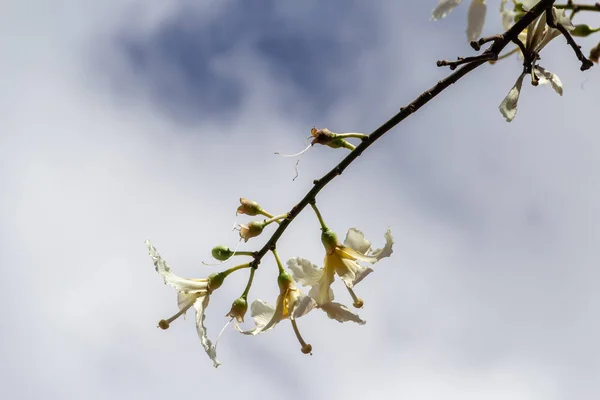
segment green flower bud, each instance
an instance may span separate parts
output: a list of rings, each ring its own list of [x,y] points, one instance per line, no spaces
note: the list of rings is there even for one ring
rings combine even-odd
[[[214,247],[211,252],[212,256],[216,259],[220,261],[225,261],[232,257],[234,255],[234,251],[233,251],[228,247],[223,245],[219,245],[219,246]]]
[[[240,237],[246,242],[251,238],[257,236],[261,234],[263,230],[265,225],[263,221],[252,221],[245,225],[240,225]]]
[[[244,316],[247,311],[248,307],[247,301],[245,297],[241,297],[237,299],[232,303],[231,309],[226,316],[234,318],[240,323],[244,321]]]
[[[258,203],[254,201],[251,201],[245,198],[240,198],[240,203],[242,204],[238,207],[237,212],[239,214],[244,214],[252,216],[255,216],[261,213],[262,209]]]
[[[584,37],[588,36],[593,33],[600,31],[600,28],[594,29],[592,29],[589,25],[585,24],[580,24],[575,26],[575,29],[570,32],[572,36]]]

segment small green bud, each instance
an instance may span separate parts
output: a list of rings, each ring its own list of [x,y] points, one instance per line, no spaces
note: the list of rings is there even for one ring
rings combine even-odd
[[[585,24],[578,24],[580,25],[575,25],[575,29],[570,32],[572,36],[582,37],[586,37],[593,33],[600,31],[600,28],[594,29],[592,29],[589,25]]]
[[[210,291],[213,291],[217,289],[222,285],[224,281],[227,276],[227,274],[223,272],[218,272],[220,273],[214,273],[208,276],[208,287]]]
[[[327,253],[330,254],[332,253],[338,243],[337,235],[332,230],[328,229],[327,229],[322,232],[321,236],[321,240],[325,248]]]
[[[219,246],[214,247],[211,252],[212,256],[216,259],[220,261],[225,261],[232,257],[234,255],[234,251],[233,251],[228,247],[223,245],[219,245]]]
[[[328,143],[326,143],[327,146],[331,148],[337,149],[338,148],[344,148],[348,147],[349,142],[342,138],[334,138]]]
[[[237,209],[237,214],[244,214],[252,216],[257,216],[255,215],[261,214],[262,209],[258,203],[254,201],[249,200],[245,198],[240,198],[240,202],[241,204]]]
[[[263,221],[252,221],[245,225],[240,225],[240,237],[246,242],[251,238],[257,236],[261,234],[263,230],[265,225]]]
[[[247,311],[248,307],[247,301],[245,297],[241,297],[237,299],[232,303],[231,309],[226,316],[234,318],[240,323],[244,321],[244,316]]]

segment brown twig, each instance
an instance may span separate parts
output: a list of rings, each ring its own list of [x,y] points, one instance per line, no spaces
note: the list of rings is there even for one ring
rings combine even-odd
[[[554,19],[552,11],[552,7],[553,6],[549,5],[546,10],[546,14],[547,22],[548,26],[559,30],[566,39],[568,43],[574,51],[577,57],[582,63],[581,68],[580,66],[581,71],[585,71],[593,66],[593,62],[591,61],[582,53],[581,48],[575,41],[570,33],[566,29],[566,28],[559,23],[557,24]]]
[[[337,176],[343,173],[346,168],[377,140],[405,119],[418,110],[443,91],[473,70],[486,63],[487,59],[475,59],[460,68],[424,92],[406,107],[401,108],[399,112],[369,135],[365,140],[352,151],[336,166],[321,178],[315,181],[312,188],[289,212],[287,218],[282,221],[276,230],[260,250],[254,253],[253,267],[257,267],[261,260],[270,249],[275,248],[277,242],[294,219],[309,203],[314,202],[318,193],[331,181]],[[555,0],[542,0],[527,13],[508,30],[494,39],[486,54],[496,56],[512,41],[549,6],[553,4]]]

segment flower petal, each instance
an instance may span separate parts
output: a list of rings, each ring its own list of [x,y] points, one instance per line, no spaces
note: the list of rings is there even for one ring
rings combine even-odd
[[[320,281],[310,289],[309,296],[315,300],[317,304],[324,304],[329,302],[333,300],[333,292],[330,287],[334,281],[335,277],[335,266],[329,265],[327,261],[328,257],[326,257],[326,263],[324,271],[325,271]]]
[[[539,80],[539,84],[545,84],[550,83],[552,87],[558,94],[562,96],[563,90],[562,83],[558,76],[546,70],[543,67],[537,66],[535,68],[537,72],[541,75]]]
[[[340,322],[352,321],[362,325],[366,323],[366,321],[362,320],[359,315],[351,311],[344,305],[336,302],[331,302],[321,306],[321,309],[326,312],[328,317],[336,320]]]
[[[516,116],[518,100],[524,77],[527,74],[522,73],[517,80],[514,85],[509,92],[500,105],[499,108],[500,111],[505,118],[507,122],[511,122],[514,118]]]
[[[206,333],[206,329],[204,325],[205,314],[205,310],[208,305],[209,301],[209,295],[198,297],[193,306],[196,312],[196,322],[197,332],[203,346],[206,352],[213,362],[213,365],[216,369],[220,364],[216,357],[216,352],[215,348],[212,343],[208,338]]]
[[[371,249],[371,243],[365,239],[363,232],[362,232],[356,228],[350,228],[347,233],[346,237],[344,241],[344,246],[355,250],[360,253],[364,255]]]
[[[553,17],[555,22],[560,24],[565,27],[568,31],[571,31],[575,29],[575,27],[572,22],[570,18],[566,15],[566,10],[564,9],[560,9],[560,10],[554,7],[552,7]]]
[[[181,310],[186,309],[190,307],[190,305],[194,303],[198,297],[198,294],[189,294],[181,292],[178,292],[177,301],[179,310]],[[183,315],[184,319],[188,316],[185,312]]]
[[[357,260],[373,264],[379,260],[375,257],[370,255],[365,255],[351,248],[347,247],[336,247],[335,251],[342,259]]]
[[[355,277],[352,283],[352,287],[356,285],[372,272],[373,272],[373,269],[368,267],[361,267],[355,272]]]
[[[317,307],[317,303],[310,297],[304,294],[300,294],[298,299],[293,309],[292,316],[296,319],[301,317],[305,315],[316,307]]]
[[[156,271],[163,277],[164,283],[175,288],[178,292],[191,293],[208,293],[208,280],[204,279],[196,280],[182,278],[172,273],[170,268],[164,259],[159,254],[147,239],[146,244],[148,246],[149,252],[155,266]]]
[[[390,228],[388,227],[386,232],[384,236],[386,242],[383,248],[374,250],[370,255],[376,257],[378,261],[382,258],[392,256],[390,255],[394,252],[392,248],[394,243]]]
[[[261,300],[257,299],[251,305],[251,315],[254,320],[255,324],[255,328],[247,331],[242,331],[240,327],[236,324],[236,329],[242,333],[248,335],[256,335],[262,332],[263,328],[272,320],[274,315],[275,315],[276,309],[267,303]]]
[[[453,10],[457,6],[461,3],[461,0],[439,0],[438,4],[432,12],[432,20],[438,20],[443,18],[447,16],[449,12]]]
[[[486,7],[485,0],[472,0],[469,7],[468,14],[468,24],[466,32],[468,41],[472,41],[477,40],[481,35],[481,34],[485,20],[486,12]]]
[[[313,286],[317,284],[321,278],[323,274],[323,269],[318,267],[310,262],[309,260],[297,257],[295,258],[290,258],[287,262],[287,267],[291,270],[294,280],[304,286]]]

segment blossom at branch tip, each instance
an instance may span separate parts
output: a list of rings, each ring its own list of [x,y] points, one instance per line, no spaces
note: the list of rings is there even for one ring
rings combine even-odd
[[[522,86],[523,80],[526,75],[531,75],[531,83],[535,86],[547,84],[551,85],[555,92],[562,96],[563,92],[562,83],[558,76],[536,64],[540,60],[539,53],[550,41],[560,35],[560,31],[547,25],[547,16],[545,11],[527,27],[525,39],[520,37],[520,40],[525,41],[524,45],[526,54],[523,55],[525,61],[524,70],[519,76],[514,84],[499,106],[499,110],[507,122],[511,122],[516,116],[518,102]],[[552,11],[555,24],[560,24],[569,31],[575,29],[570,20],[566,15],[564,10],[559,10],[553,7]],[[523,9],[528,12],[539,0],[523,1]]]
[[[333,292],[330,288],[335,279],[336,274],[341,278],[353,298],[355,308],[361,308],[364,302],[354,294],[353,287],[373,271],[372,268],[360,266],[357,261],[367,262],[373,264],[385,257],[389,257],[393,252],[393,239],[389,227],[384,236],[386,241],[382,249],[371,250],[371,243],[364,238],[364,234],[356,228],[350,228],[343,244],[338,243],[336,234],[329,230],[323,232],[322,239],[326,252],[323,269],[316,267],[307,260],[293,258],[288,261],[288,266],[292,272],[295,280],[304,286],[312,286],[309,294],[316,302],[318,306],[328,313],[331,318],[341,320],[335,317],[336,311],[331,304],[334,299]],[[341,309],[337,313],[346,312]]]
[[[204,279],[191,279],[179,277],[173,273],[167,263],[159,254],[149,241],[146,242],[149,252],[155,266],[156,271],[160,274],[163,279],[165,284],[174,288],[177,292],[177,300],[179,311],[169,319],[159,321],[158,326],[162,329],[166,330],[174,320],[181,316],[186,314],[187,310],[193,307],[196,315],[196,324],[197,332],[203,347],[207,354],[211,359],[215,368],[221,364],[216,357],[216,350],[208,336],[204,325],[205,311],[209,303],[209,297],[213,290],[217,289],[223,281],[220,279],[211,279],[211,277]]]
[[[466,34],[469,42],[476,40],[480,37],[485,22],[486,10],[487,9],[485,0],[472,0],[469,7],[467,19],[467,27]],[[439,0],[438,4],[432,12],[432,20],[438,20],[444,18],[456,7],[461,3],[461,0]]]

